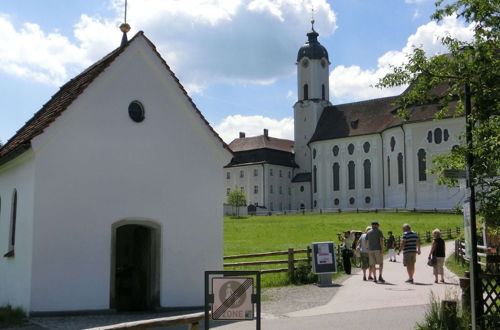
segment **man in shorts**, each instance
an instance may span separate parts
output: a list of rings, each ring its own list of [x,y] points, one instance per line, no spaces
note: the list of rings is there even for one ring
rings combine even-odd
[[[413,278],[415,270],[416,257],[417,253],[419,256],[421,252],[420,247],[420,242],[418,236],[415,232],[411,231],[410,225],[404,223],[403,228],[403,234],[400,249],[398,252],[398,256],[402,250],[403,252],[403,265],[407,268],[407,272],[409,277],[406,283],[412,283],[414,282]]]
[[[363,281],[367,280],[366,274],[366,270],[370,268],[368,251],[366,243],[366,235],[371,229],[370,225],[361,236],[358,242],[357,246],[358,246],[360,251],[361,267],[363,271]],[[371,280],[373,279],[371,275],[371,271],[370,269],[368,279]]]
[[[366,245],[368,249],[370,268],[371,272],[374,277],[374,282],[377,283],[376,270],[376,265],[379,265],[379,277],[378,282],[385,283],[384,279],[382,278],[383,264],[384,240],[383,233],[378,229],[379,225],[377,221],[371,222],[372,228],[367,234],[366,239]]]

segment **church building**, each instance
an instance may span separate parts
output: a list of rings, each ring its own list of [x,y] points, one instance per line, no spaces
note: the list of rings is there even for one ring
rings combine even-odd
[[[0,149],[0,306],[18,306],[33,315],[42,313],[107,310],[128,311],[200,306],[204,303],[204,270],[223,269],[222,203],[223,199],[223,167],[231,160],[232,152],[210,126],[151,41],[140,31],[128,42],[125,28],[122,45],[69,81]]]
[[[345,104],[332,105],[329,95],[329,70],[330,60],[328,52],[318,41],[319,34],[313,28],[307,35],[308,41],[299,49],[296,61],[297,69],[297,91],[298,99],[294,105],[294,130],[292,175],[284,185],[291,185],[291,203],[283,196],[281,200],[259,204],[267,210],[330,209],[368,209],[379,208],[424,209],[451,209],[461,202],[465,195],[464,190],[437,185],[436,176],[428,172],[434,156],[449,151],[459,143],[459,138],[465,129],[465,118],[449,116],[437,121],[433,118],[441,106],[437,103],[413,106],[409,110],[409,120],[404,121],[396,115],[399,107],[394,104],[398,96],[380,98]],[[241,184],[241,189],[245,189],[248,202],[253,202],[251,189]],[[269,195],[276,189],[270,184],[264,188]],[[230,165],[233,172],[243,169],[243,165],[234,167],[234,161]],[[241,137],[230,144],[245,144]],[[276,209],[276,203],[288,208]],[[226,179],[226,190],[232,184]]]

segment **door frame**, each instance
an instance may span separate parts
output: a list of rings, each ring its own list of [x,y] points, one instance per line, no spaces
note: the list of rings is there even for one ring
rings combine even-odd
[[[110,268],[110,299],[109,303],[110,309],[116,309],[116,303],[115,299],[116,295],[115,289],[116,269],[116,237],[118,228],[128,225],[136,225],[148,228],[151,232],[151,251],[150,262],[151,270],[150,277],[148,280],[148,287],[149,285],[148,296],[149,304],[152,309],[160,307],[160,292],[161,264],[161,236],[162,228],[160,224],[150,219],[134,218],[132,219],[123,219],[112,224],[111,229]]]

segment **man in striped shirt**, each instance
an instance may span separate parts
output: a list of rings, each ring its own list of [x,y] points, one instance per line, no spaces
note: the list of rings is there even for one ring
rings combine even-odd
[[[415,270],[416,255],[421,253],[420,247],[420,243],[418,235],[412,231],[410,225],[404,223],[403,228],[403,234],[400,249],[398,256],[402,250],[403,252],[403,264],[407,269],[409,277],[406,283],[413,283],[413,278]]]

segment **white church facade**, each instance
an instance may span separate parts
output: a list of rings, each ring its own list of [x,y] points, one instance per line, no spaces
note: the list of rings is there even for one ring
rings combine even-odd
[[[329,98],[329,58],[327,50],[318,42],[318,34],[314,29],[307,34],[308,40],[299,50],[297,58],[297,91],[298,99],[294,106],[294,140],[289,152],[294,152],[291,164],[292,177],[289,181],[291,188],[290,202],[284,200],[272,202],[290,206],[290,210],[307,209],[376,209],[389,208],[412,209],[452,209],[462,202],[465,195],[464,190],[438,185],[436,181],[437,177],[429,172],[434,156],[449,151],[459,143],[459,138],[465,128],[464,118],[451,116],[436,121],[433,116],[440,108],[439,103],[414,106],[409,109],[409,120],[404,121],[397,116],[396,96],[338,105],[332,105]],[[234,172],[248,165],[238,160],[238,151],[230,165]],[[268,203],[259,205],[270,211],[283,211],[287,209],[277,209]],[[245,190],[248,202],[252,203],[251,189]],[[269,193],[274,188],[267,186],[265,190]],[[226,180],[226,189],[233,183]]]
[[[223,243],[222,229],[223,167],[232,157],[230,150],[209,125],[151,42],[140,31],[136,36],[65,84],[0,150],[0,305],[20,306],[29,313],[93,310],[136,310],[203,305],[203,271],[211,269],[222,269]]]

